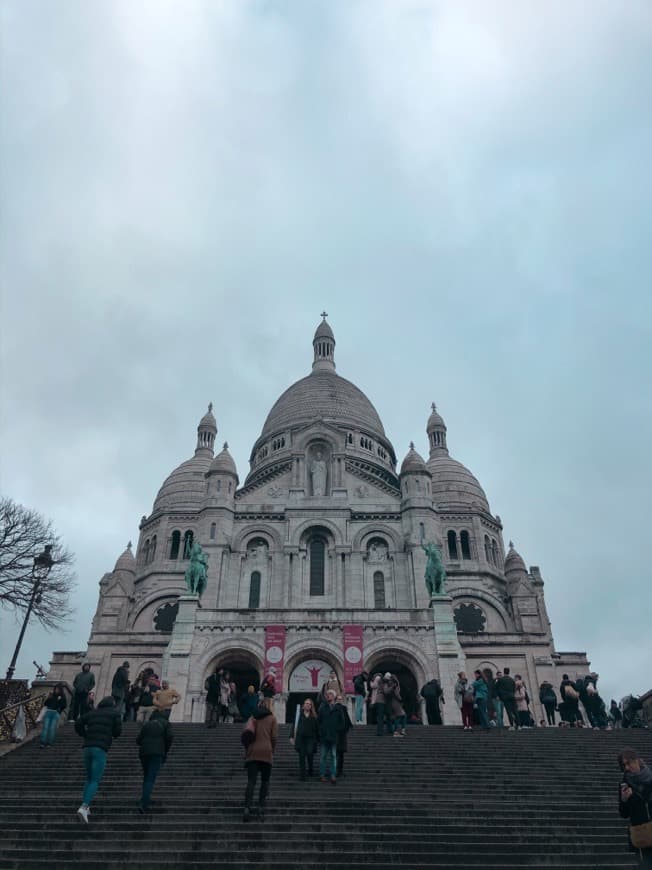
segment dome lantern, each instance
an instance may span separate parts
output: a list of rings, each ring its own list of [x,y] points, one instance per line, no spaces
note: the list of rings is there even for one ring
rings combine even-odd
[[[430,458],[442,452],[448,453],[446,441],[446,435],[447,429],[443,419],[437,411],[434,401],[431,406],[432,410],[427,423],[427,431],[430,449]]]
[[[212,412],[213,406],[212,401],[208,406],[208,411],[201,419],[197,428],[197,445],[195,451],[196,455],[200,451],[207,453],[213,454],[214,442],[218,431],[215,417]]]
[[[328,313],[323,311],[321,315],[323,319],[316,329],[313,340],[314,358],[312,367],[313,371],[335,371],[334,351],[336,342],[335,341],[334,334],[326,319]]]

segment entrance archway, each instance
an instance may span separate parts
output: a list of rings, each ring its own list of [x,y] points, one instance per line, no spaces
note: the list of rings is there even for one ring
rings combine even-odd
[[[388,652],[386,657],[378,656],[367,669],[371,675],[378,673],[384,674],[389,672],[395,675],[400,685],[402,704],[408,718],[414,714],[420,716],[421,706],[417,680],[411,668]]]
[[[238,705],[243,694],[247,693],[248,686],[253,685],[256,692],[259,690],[261,681],[261,665],[253,655],[246,650],[234,649],[220,653],[208,668],[205,678],[214,672],[217,667],[229,672],[231,682],[236,684],[236,694]]]

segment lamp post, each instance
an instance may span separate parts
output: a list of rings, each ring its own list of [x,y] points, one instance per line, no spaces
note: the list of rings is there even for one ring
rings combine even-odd
[[[39,591],[41,586],[47,578],[54,563],[51,553],[52,545],[46,545],[43,552],[34,557],[34,562],[32,570],[33,587],[32,592],[12,659],[6,674],[6,680],[12,680],[16,663],[20,650],[26,629],[33,607],[39,596]]]

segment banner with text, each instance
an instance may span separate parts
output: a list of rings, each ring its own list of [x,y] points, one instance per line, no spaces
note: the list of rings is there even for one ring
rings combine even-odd
[[[285,626],[281,625],[271,625],[265,627],[265,650],[264,675],[273,674],[275,678],[275,687],[277,693],[283,691],[283,673],[286,632]]]
[[[353,694],[354,690],[353,681],[353,677],[360,673],[363,668],[363,625],[344,625],[343,630],[344,662],[344,689],[347,694]]]

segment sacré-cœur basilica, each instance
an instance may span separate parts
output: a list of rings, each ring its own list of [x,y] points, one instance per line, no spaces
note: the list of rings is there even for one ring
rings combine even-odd
[[[502,524],[473,473],[449,454],[446,425],[434,405],[427,421],[428,460],[411,445],[400,466],[375,407],[359,388],[335,372],[335,337],[325,317],[314,334],[312,372],[289,387],[273,405],[251,450],[249,472],[242,486],[227,444],[215,455],[217,424],[211,407],[198,424],[196,450],[167,477],[155,498],[151,514],[142,518],[136,554],[129,546],[102,580],[87,652],[54,652],[48,679],[71,681],[86,660],[97,675],[97,697],[109,693],[113,674],[124,659],[130,662],[132,680],[147,665],[168,679],[183,697],[172,718],[203,722],[205,714],[204,680],[218,664],[228,669],[241,692],[273,668],[280,693],[276,699],[277,714],[282,722],[302,697],[317,691],[332,668],[351,692],[350,677],[362,669],[397,673],[408,713],[419,709],[418,689],[431,678],[439,677],[445,692],[444,722],[459,724],[459,714],[452,697],[457,670],[507,666],[523,676],[539,718],[538,688],[544,678],[558,686],[563,671],[575,676],[589,672],[585,653],[556,652],[544,598],[544,583],[538,567],[528,568],[511,544],[505,553]],[[200,599],[188,593],[184,578],[193,541],[199,543],[208,560],[207,585]],[[424,581],[427,543],[439,544],[447,577],[444,593],[431,597]]]

